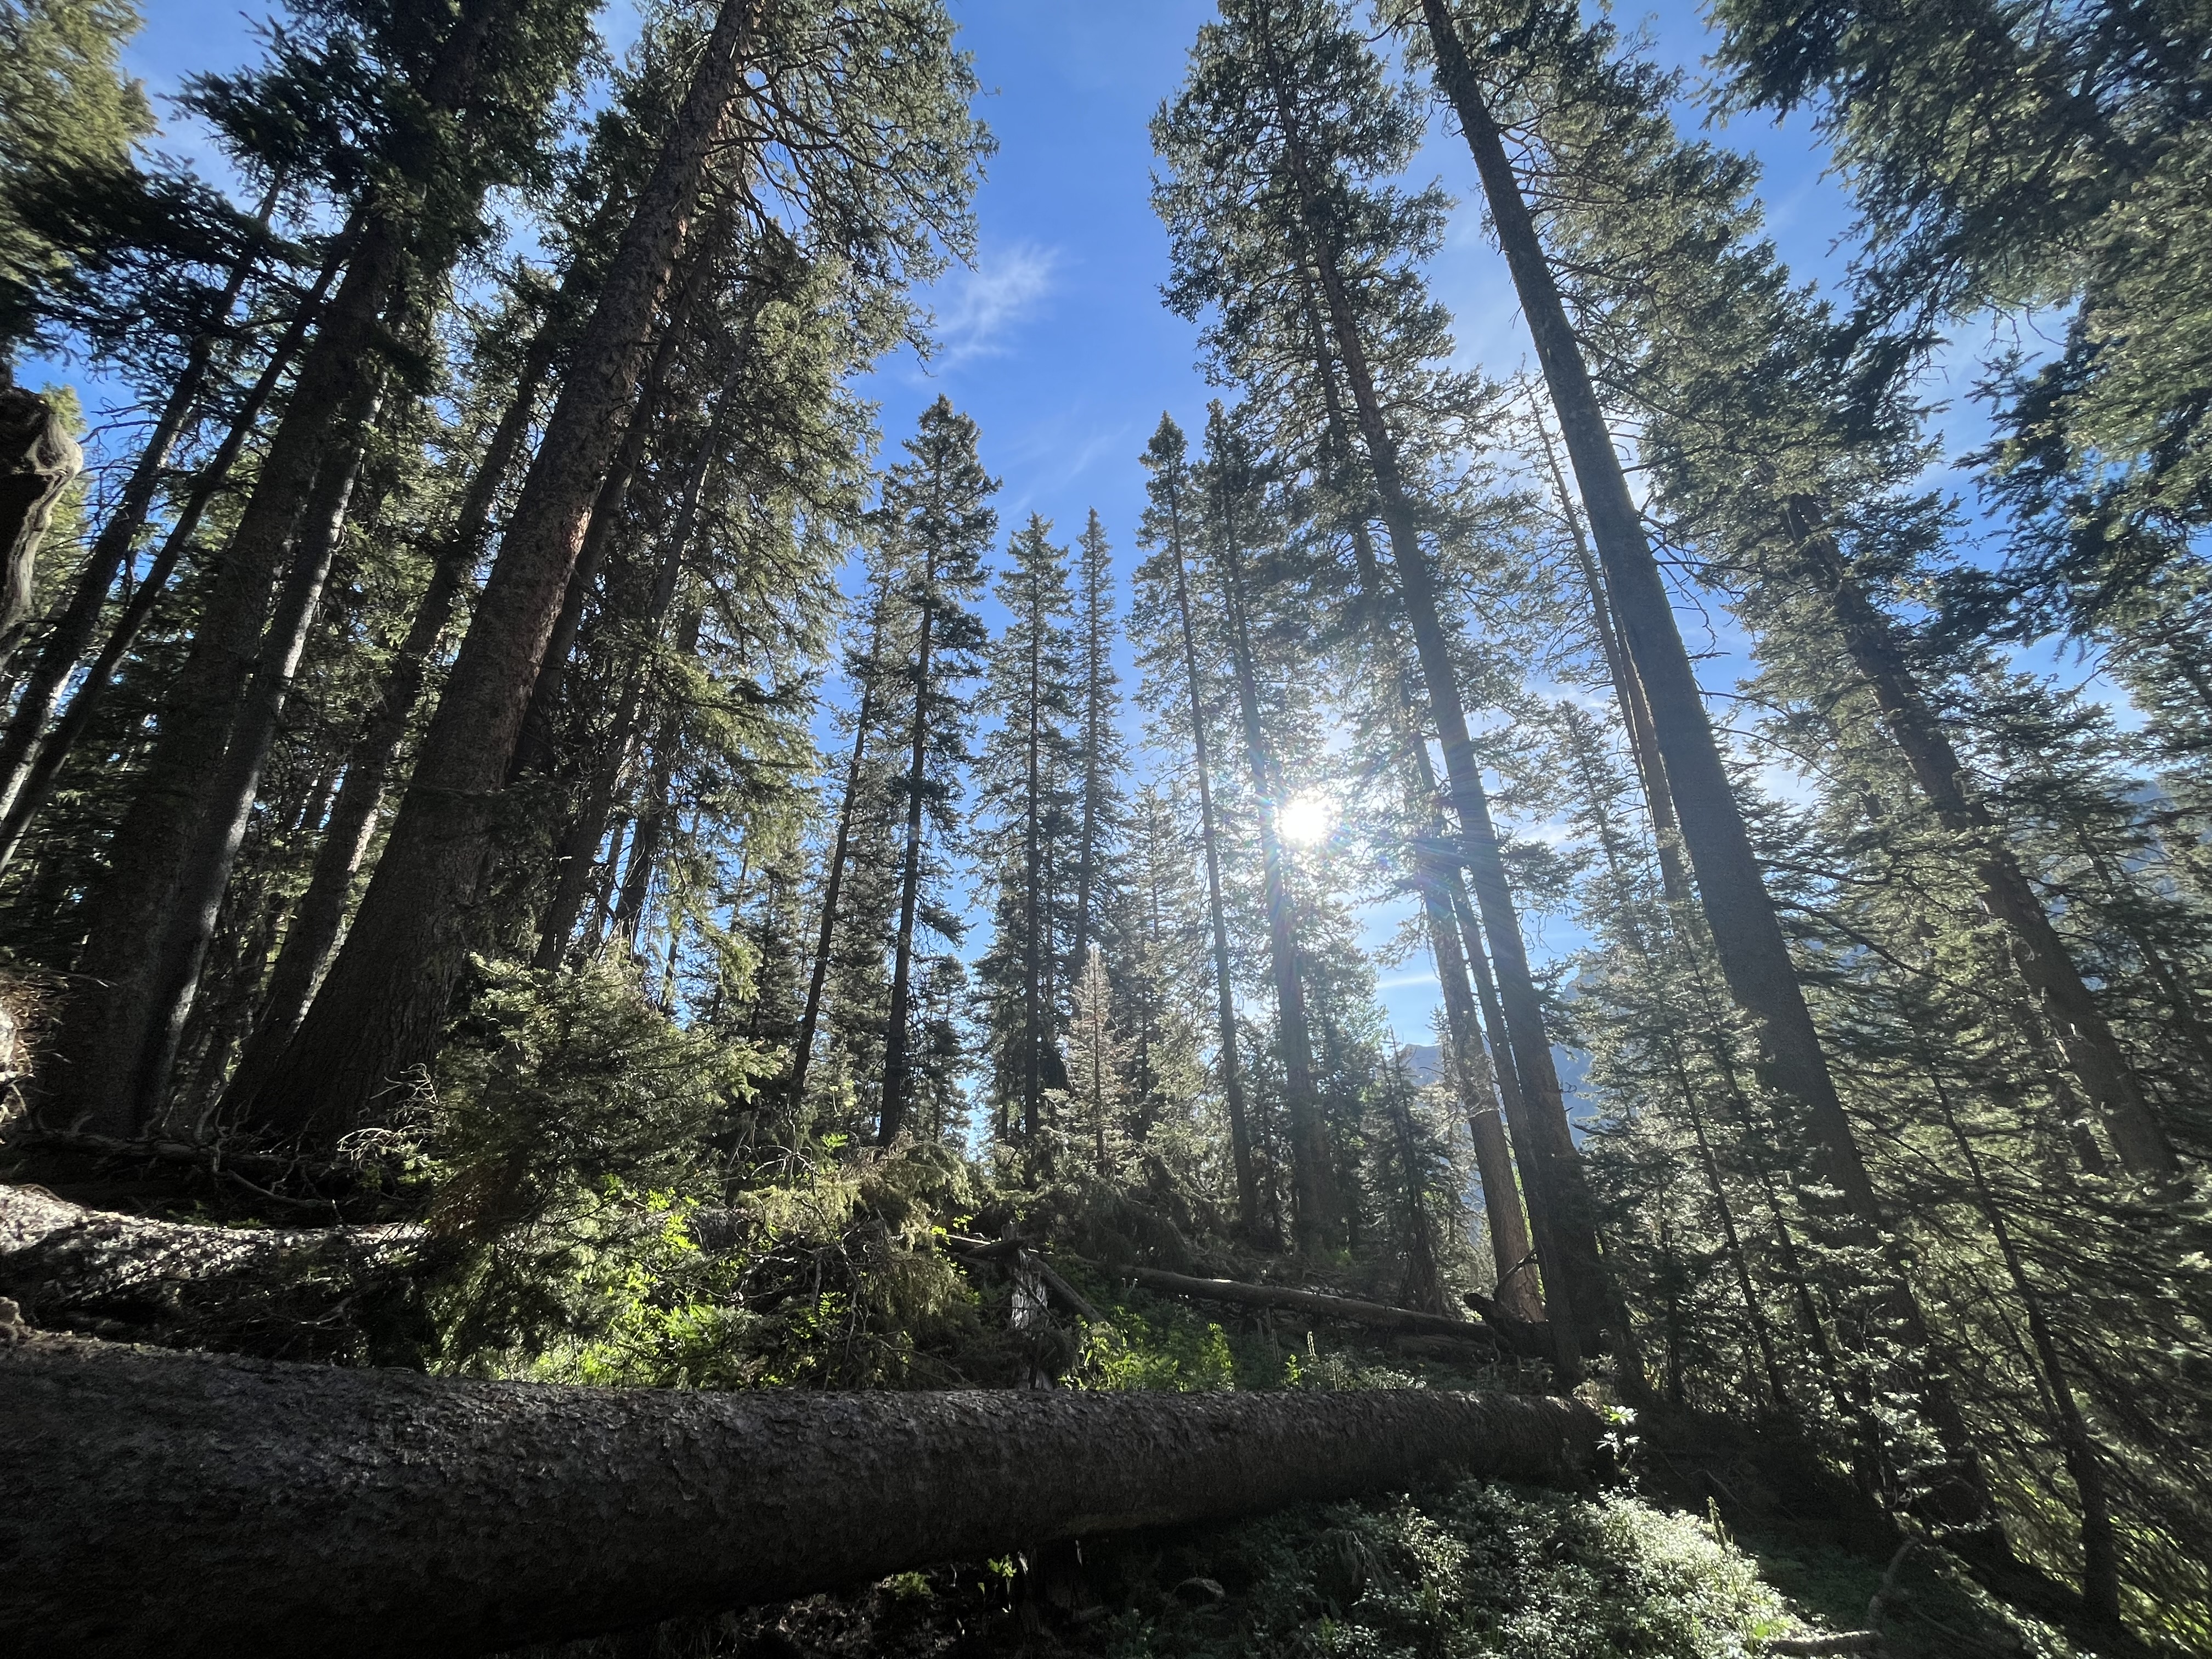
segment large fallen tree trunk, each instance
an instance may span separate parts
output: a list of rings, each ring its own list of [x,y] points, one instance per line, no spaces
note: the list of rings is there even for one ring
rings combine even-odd
[[[421,1227],[408,1225],[289,1230],[197,1225],[85,1209],[37,1188],[0,1185],[0,1294],[18,1302],[33,1325],[110,1338],[308,1361],[376,1363],[404,1358],[430,1336],[419,1297],[437,1253]]]
[[[1409,1485],[1451,1471],[1553,1483],[1572,1479],[1596,1452],[1600,1419],[1572,1401],[1419,1390],[1194,1395],[1089,1394],[1060,1390],[858,1394],[655,1392],[477,1382],[161,1352],[60,1336],[20,1336],[0,1351],[0,1650],[52,1656],[447,1656],[585,1635],[854,1584],[933,1562],[981,1559],[1068,1536],[1213,1518]]]
[[[1522,1340],[1520,1330],[1507,1329],[1508,1325],[1528,1329],[1528,1322],[1500,1320],[1488,1316],[1480,1323],[1331,1294],[1218,1279],[1200,1278],[1150,1267],[1124,1267],[1112,1271],[1145,1288],[1182,1297],[1243,1305],[1280,1309],[1389,1330],[1448,1336],[1517,1351]]]

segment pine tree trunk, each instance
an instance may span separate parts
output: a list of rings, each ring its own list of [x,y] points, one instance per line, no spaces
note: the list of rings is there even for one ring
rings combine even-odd
[[[556,721],[587,601],[623,520],[628,495],[644,458],[646,444],[665,412],[678,351],[691,337],[690,320],[702,297],[713,262],[705,252],[714,239],[709,229],[670,303],[616,455],[595,495],[584,540],[563,592],[562,604],[537,672],[508,775],[510,781],[554,770]]]
[[[118,668],[165,592],[207,508],[224,484],[246,441],[253,434],[276,387],[298,354],[356,240],[356,228],[350,227],[334,240],[316,280],[299,305],[240,406],[216,453],[196,476],[157,556],[135,590],[59,720],[41,738],[44,714],[27,703],[18,707],[0,747],[0,869],[10,862],[64,764],[90,724]]]
[[[836,833],[825,873],[822,918],[799,1031],[794,1042],[787,1103],[793,1115],[800,1109],[830,961],[842,882],[849,853],[851,832],[860,786],[866,744],[874,714],[875,678],[879,667],[884,599],[879,593],[875,607],[861,684],[861,699],[855,717],[854,739],[838,816]]]
[[[1553,1302],[1551,1280],[1563,1276],[1581,1317],[1605,1324],[1623,1358],[1624,1378],[1634,1388],[1634,1334],[1598,1247],[1595,1210],[1577,1156],[1478,763],[1413,504],[1404,487],[1395,441],[1388,428],[1357,321],[1322,217],[1322,196],[1273,46],[1263,39],[1268,74],[1282,126],[1303,235],[1314,267],[1338,361],[1346,376],[1399,578],[1400,589],[1443,748],[1451,802],[1460,823],[1468,869],[1499,977],[1511,1055],[1540,1139],[1533,1149],[1547,1164],[1548,1180],[1540,1188],[1560,1253],[1547,1267],[1547,1303]],[[1565,1342],[1573,1324],[1554,1304],[1553,1323]]]
[[[2124,1167],[2135,1176],[2172,1179],[2180,1170],[2172,1146],[2143,1094],[2118,1042],[1984,803],[1972,790],[1966,770],[1922,691],[1889,620],[1874,607],[1848,571],[1816,503],[1798,498],[1785,508],[1789,528],[1807,570],[1828,597],[1845,648],[1871,690],[1891,733],[1943,828],[1972,845],[1986,910],[2013,934],[2014,959],[2054,1030],[2071,1069],[2104,1120]]]
[[[1723,1229],[1724,1243],[1746,1310],[1747,1320],[1760,1354],[1774,1408],[1785,1415],[1792,1412],[1791,1397],[1779,1364],[1771,1329],[1759,1301],[1735,1218],[1687,1069],[1670,1036],[1668,1050],[1685,1109],[1690,1119],[1702,1169]]]
[[[431,1060],[470,943],[470,911],[520,725],[600,484],[618,444],[659,310],[687,232],[715,137],[738,89],[760,0],[726,0],[660,155],[609,269],[473,619],[422,744],[413,777],[351,931],[297,1035],[253,1106],[253,1116],[271,1129],[331,1139],[351,1127],[398,1079]]]
[[[1593,554],[1540,418],[1538,429],[1559,508],[1568,526],[1591,605],[1594,625],[1629,741],[1631,756],[1643,788],[1661,870],[1662,891],[1670,903],[1686,903],[1692,896],[1681,852],[1679,825],[1651,720],[1649,702],[1615,629],[1603,575]]]
[[[514,392],[492,434],[434,562],[432,574],[345,763],[343,778],[307,886],[295,908],[269,981],[258,1019],[226,1092],[229,1101],[251,1101],[304,1016],[340,932],[353,884],[374,836],[388,785],[434,655],[489,533],[493,508],[520,458],[558,337],[550,321],[543,325],[527,353]]]
[[[87,934],[54,1042],[52,1115],[76,1126],[127,1135],[137,1129],[144,1040],[161,989],[146,970],[146,943],[166,928],[204,803],[202,784],[220,765],[257,662],[271,591],[289,557],[301,517],[356,392],[378,369],[380,323],[405,265],[409,228],[394,207],[374,205],[303,362],[241,517],[216,569],[188,655],[163,700],[161,726],[132,800],[111,842],[108,872],[89,907]],[[421,94],[428,110],[451,116],[466,108],[497,7],[491,0],[470,0],[440,52]]]
[[[904,1126],[907,1106],[907,1042],[914,937],[920,887],[927,741],[927,720],[936,573],[933,547],[926,565],[914,671],[914,705],[907,796],[906,837],[902,867],[899,915],[885,1047],[878,1139],[880,1145],[891,1146]]]
[[[998,1556],[1061,1538],[1191,1522],[1412,1485],[1447,1474],[1568,1485],[1596,1461],[1601,1421],[1577,1401],[1427,1389],[1158,1394],[1024,1389],[965,1393],[629,1390],[489,1382],[177,1354],[46,1335],[0,1347],[0,1479],[23,1526],[0,1590],[0,1634],[53,1655],[436,1659],[590,1635],[866,1583],[901,1569]]]
[[[1435,848],[1414,847],[1413,867],[1445,1008],[1447,1036],[1452,1049],[1451,1073],[1474,1147],[1496,1271],[1497,1302],[1509,1315],[1534,1322],[1547,1317],[1538,1286],[1537,1263],[1497,1092],[1483,1085],[1484,1054],[1468,964],[1454,904],[1466,902],[1457,861],[1439,856],[1446,829],[1436,808],[1437,784],[1397,640],[1389,625],[1380,566],[1364,516],[1353,516],[1350,526],[1355,562],[1376,650],[1395,684],[1389,702],[1413,800],[1408,804],[1410,822],[1424,824]],[[1308,295],[1334,447],[1347,459],[1349,448],[1332,365],[1320,344],[1320,319]],[[1500,1089],[1509,1085],[1510,1056],[1501,1046],[1492,1074]]]
[[[2045,1300],[2029,1277],[2009,1224],[1988,1182],[1980,1157],[1957,1118],[1941,1080],[1931,1074],[1942,1114],[1973,1182],[1978,1204],[1994,1237],[2026,1313],[2036,1361],[2044,1373],[2065,1467],[2075,1484],[2081,1512],[2079,1534],[2084,1554],[2082,1595],[2092,1617],[2113,1632],[2124,1632],[2116,1531],[2103,1464],[2085,1422],[2049,1322]]]
[[[592,869],[607,829],[619,782],[637,739],[642,700],[648,686],[654,647],[647,645],[632,664],[598,765],[593,769],[583,799],[562,840],[557,859],[555,890],[542,921],[535,966],[548,972],[560,964],[582,911]],[[705,486],[724,444],[744,371],[744,347],[740,343],[738,365],[717,394],[707,431],[683,482],[675,522],[662,539],[663,562],[643,615],[638,619],[641,639],[658,641],[676,597],[696,530]],[[695,611],[680,630],[676,649],[685,657],[696,653],[701,617]]]
[[[1043,619],[1037,580],[1033,571],[1031,582],[1025,744],[1024,872],[1023,1117],[1024,1137],[1034,1141],[1041,1127],[1043,1048],[1042,937],[1047,907],[1040,901],[1042,879],[1041,839],[1040,672]]]
[[[1102,745],[1104,738],[1105,686],[1109,647],[1103,634],[1109,601],[1104,588],[1103,532],[1094,509],[1086,528],[1083,568],[1085,678],[1084,763],[1079,836],[1077,920],[1070,960],[1085,962],[1092,941],[1095,889],[1100,872],[1101,807],[1103,787]]]
[[[1561,1206],[1552,1188],[1558,1172],[1511,1058],[1511,1038],[1498,988],[1483,946],[1484,929],[1462,883],[1455,878],[1447,893],[1457,924],[1462,959],[1468,964],[1492,1054],[1500,1058],[1493,1072],[1515,1153],[1542,1280],[1541,1294],[1553,1340],[1555,1364],[1562,1379],[1571,1381],[1580,1377],[1586,1346],[1579,1328],[1571,1273],[1564,1265],[1570,1258],[1562,1239]]]
[[[1723,971],[1735,1000],[1760,1024],[1763,1067],[1771,1085],[1805,1110],[1820,1150],[1822,1178],[1841,1192],[1850,1212],[1866,1229],[1879,1228],[1881,1219],[1871,1178],[1837,1093],[1705,708],[1702,695],[1577,341],[1497,127],[1489,113],[1445,0],[1421,0],[1441,85],[1463,126],[1557,413],[1636,674],[1650,704],[1656,739]]]
[[[220,767],[203,792],[194,838],[183,862],[164,933],[152,966],[156,993],[149,1009],[143,1066],[137,1081],[137,1120],[153,1122],[161,1110],[167,1085],[237,855],[245,837],[287,697],[317,618],[334,558],[341,544],[381,397],[374,380],[356,398],[346,422],[353,434],[332,448],[304,511],[298,546],[262,643],[260,656]]]
[[[1239,1063],[1234,991],[1215,814],[1212,802],[1211,763],[1180,517],[1180,477],[1171,480],[1170,545],[1166,550],[1174,562],[1175,586],[1200,813],[1201,843],[1207,884],[1209,928],[1214,970],[1221,1073],[1238,1194],[1240,1221],[1248,1236],[1258,1237],[1262,1218],[1255,1164]]]
[[[1225,484],[1220,517],[1225,605],[1231,624],[1231,656],[1251,787],[1258,806],[1265,906],[1267,913],[1270,968],[1277,994],[1279,1030],[1292,1168],[1294,1237],[1303,1251],[1327,1248],[1341,1224],[1330,1154],[1314,1077],[1313,1050],[1295,914],[1277,822],[1282,794],[1280,772],[1261,722],[1237,531]]]

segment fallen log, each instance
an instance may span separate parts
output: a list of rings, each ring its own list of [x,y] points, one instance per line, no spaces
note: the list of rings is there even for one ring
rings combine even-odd
[[[1573,1401],[1423,1390],[1263,1394],[1091,1394],[1066,1390],[861,1394],[654,1392],[481,1382],[185,1354],[39,1334],[0,1348],[0,1650],[52,1656],[316,1656],[431,1659],[588,1635],[852,1585],[936,1562],[983,1559],[1073,1535],[1212,1519],[1417,1484],[1450,1471],[1538,1482],[1572,1480],[1595,1455],[1601,1420]]]
[[[1123,1267],[1110,1271],[1146,1288],[1182,1297],[1243,1305],[1284,1309],[1387,1329],[1455,1337],[1486,1346],[1510,1346],[1492,1324],[1470,1322],[1425,1312],[1318,1292],[1225,1279],[1200,1278],[1149,1267]]]
[[[420,1227],[401,1224],[291,1230],[204,1226],[86,1209],[33,1186],[0,1186],[0,1294],[19,1303],[33,1325],[107,1338],[307,1361],[368,1363],[401,1358],[429,1335],[420,1304],[421,1285],[434,1263],[435,1250]]]

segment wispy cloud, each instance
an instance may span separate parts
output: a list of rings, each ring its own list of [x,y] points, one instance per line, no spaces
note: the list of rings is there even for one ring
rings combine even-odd
[[[970,360],[1005,351],[1004,335],[1033,313],[1051,291],[1062,258],[1058,248],[1021,241],[1001,249],[985,250],[975,269],[959,271],[946,281],[935,312],[934,333],[940,345],[932,365],[941,373]]]

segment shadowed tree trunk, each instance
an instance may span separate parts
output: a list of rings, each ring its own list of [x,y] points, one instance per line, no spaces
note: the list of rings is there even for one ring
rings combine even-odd
[[[866,742],[875,715],[875,684],[879,665],[885,595],[879,593],[873,609],[868,648],[860,676],[861,698],[855,717],[854,746],[847,770],[836,836],[825,870],[822,918],[802,1015],[793,1048],[792,1072],[787,1091],[788,1108],[795,1114],[803,1103],[805,1079],[810,1064],[830,961],[841,891],[850,848],[851,832],[862,781]]]
[[[1635,673],[1650,702],[1656,739],[1723,974],[1736,1001],[1760,1024],[1765,1067],[1772,1084],[1804,1109],[1821,1150],[1823,1178],[1841,1191],[1854,1215],[1878,1226],[1879,1209],[1870,1177],[1838,1096],[1730,783],[1662,577],[1534,223],[1445,0],[1422,0],[1439,81],[1462,124],[1549,389]]]
[[[636,744],[643,701],[651,682],[653,659],[690,557],[705,487],[723,446],[744,370],[745,346],[740,342],[738,364],[717,394],[707,431],[684,477],[674,522],[664,539],[662,562],[638,623],[641,647],[629,667],[601,753],[558,849],[554,892],[541,922],[535,965],[544,971],[558,967],[584,910],[592,872],[611,815],[622,776]],[[696,611],[674,647],[684,655],[696,652],[699,620]]]
[[[664,146],[606,274],[470,629],[451,672],[386,848],[349,935],[290,1046],[247,1109],[252,1119],[273,1132],[330,1140],[353,1126],[396,1081],[429,1063],[470,945],[471,907],[525,711],[584,537],[593,501],[621,440],[652,332],[688,232],[716,133],[739,86],[759,0],[726,0]]]
[[[1536,228],[1445,0],[1421,0],[1439,84],[1461,121],[1558,416],[1635,677],[1650,704],[1653,728],[1716,952],[1732,998],[1759,1025],[1760,1067],[1768,1084],[1801,1109],[1812,1133],[1820,1182],[1842,1194],[1850,1237],[1869,1245],[1881,1241],[1883,1218],[1870,1174],[1836,1088],[1720,751],[1665,586]],[[1921,1396],[1952,1468],[1932,1496],[1931,1511],[1961,1524],[1983,1524],[1991,1513],[1987,1485],[1955,1398],[1942,1377],[1925,1376]],[[1917,1297],[1900,1272],[1895,1280],[1892,1307],[1911,1348],[1926,1356],[1929,1340]]]
[[[1322,194],[1274,47],[1262,37],[1266,67],[1280,119],[1299,220],[1335,355],[1352,393],[1352,415],[1368,459],[1430,708],[1441,742],[1451,800],[1472,884],[1498,977],[1510,1051],[1529,1124],[1513,1124],[1516,1145],[1545,1162],[1548,1177],[1537,1190],[1556,1244],[1546,1265],[1547,1288],[1564,1279],[1575,1317],[1553,1304],[1552,1323],[1563,1345],[1572,1340],[1577,1319],[1608,1328],[1623,1360],[1624,1380],[1637,1387],[1634,1335],[1599,1248],[1594,1209],[1575,1152],[1550,1047],[1487,799],[1427,558],[1355,313],[1327,231]]]
[[[509,772],[510,781],[530,773],[550,773],[555,767],[555,722],[589,595],[623,520],[629,492],[644,458],[646,444],[665,413],[669,380],[679,349],[690,337],[690,319],[703,292],[713,263],[706,251],[714,240],[711,229],[699,240],[702,246],[688,261],[688,271],[670,303],[616,455],[595,495],[585,538],[565,588],[561,606],[535,678]]]
[[[906,1112],[908,1032],[914,939],[920,889],[928,729],[927,723],[934,603],[932,599],[936,584],[935,545],[933,540],[926,557],[913,672],[914,701],[908,769],[906,780],[907,811],[901,877],[900,901],[885,1045],[878,1137],[880,1145],[890,1146],[903,1125]]]
[[[1969,842],[1981,882],[1984,908],[2013,935],[2014,960],[2054,1030],[2070,1069],[2103,1117],[2124,1167],[2136,1176],[2170,1178],[2179,1172],[2179,1159],[2111,1028],[1985,804],[1972,788],[1968,773],[1917,682],[1893,624],[1869,599],[1851,575],[1816,503],[1800,498],[1786,507],[1786,522],[1806,570],[1826,592],[1847,652],[1866,681],[1898,745],[1943,829]]]
[[[1093,508],[1080,544],[1085,663],[1084,754],[1076,921],[1070,960],[1086,963],[1094,933],[1094,905],[1103,873],[1100,842],[1105,826],[1103,747],[1106,739],[1108,677],[1111,672],[1109,630],[1111,599],[1107,546],[1103,525]]]
[[[193,1225],[81,1208],[35,1188],[0,1185],[0,1294],[18,1303],[33,1325],[117,1340],[207,1349],[314,1363],[410,1364],[435,1334],[420,1299],[423,1281],[440,1255],[421,1227],[406,1224],[295,1230]]]
[[[1628,738],[1631,754],[1644,792],[1661,871],[1662,890],[1669,902],[1686,902],[1692,896],[1687,873],[1683,865],[1679,825],[1652,724],[1649,703],[1614,626],[1603,575],[1593,554],[1540,415],[1537,430],[1560,511],[1569,530],[1592,610],[1593,624]]]
[[[12,1556],[0,1583],[0,1631],[53,1655],[436,1659],[606,1632],[854,1584],[939,1561],[982,1559],[1070,1536],[1222,1517],[1413,1484],[1451,1473],[1562,1484],[1595,1461],[1601,1422],[1575,1401],[1425,1389],[1176,1395],[1018,1389],[942,1394],[620,1390],[493,1382],[151,1352],[56,1336],[0,1346],[0,1480],[9,1495]]]
[[[392,772],[440,640],[484,543],[495,503],[518,460],[556,342],[555,327],[548,321],[532,344],[509,405],[495,428],[436,557],[430,578],[349,754],[307,886],[293,914],[270,976],[258,1022],[228,1087],[229,1101],[250,1101],[303,1018],[339,933],[354,880],[374,836]]]
[[[109,869],[88,908],[87,934],[54,1042],[52,1115],[105,1132],[135,1131],[145,1042],[162,988],[144,945],[163,931],[205,802],[204,782],[225,750],[258,658],[271,590],[291,555],[300,520],[357,391],[376,374],[383,349],[380,322],[396,295],[410,235],[403,205],[379,198],[307,351],[241,516],[216,567],[185,660],[165,694],[159,731],[130,806],[110,843]],[[421,90],[427,109],[451,117],[467,106],[487,36],[501,9],[490,0],[471,0],[453,25]]]
[[[1348,526],[1369,632],[1393,685],[1387,701],[1410,788],[1409,822],[1425,829],[1437,847],[1413,848],[1413,867],[1445,1008],[1454,1079],[1475,1150],[1495,1267],[1498,1304],[1509,1316],[1534,1322],[1547,1317],[1538,1285],[1538,1265],[1496,1090],[1507,1086],[1510,1054],[1498,1048],[1492,1089],[1483,1085],[1484,1058],[1473,990],[1453,902],[1466,902],[1458,862],[1438,854],[1446,838],[1433,771],[1399,641],[1389,623],[1384,585],[1365,512],[1348,514]],[[1329,459],[1337,471],[1350,473],[1352,448],[1311,272],[1302,264],[1298,276],[1327,416]],[[1569,1356],[1563,1375],[1573,1374],[1579,1355]]]
[[[1262,1212],[1239,1060],[1233,981],[1221,875],[1218,830],[1212,799],[1208,735],[1198,661],[1180,514],[1182,487],[1185,476],[1179,448],[1170,466],[1162,469],[1169,513],[1168,557],[1171,560],[1200,815],[1200,836],[1207,885],[1209,930],[1215,981],[1219,1059],[1238,1194],[1240,1222],[1248,1235],[1257,1238],[1261,1230]]]
[[[1323,1249],[1335,1237],[1340,1220],[1329,1147],[1314,1075],[1313,1046],[1306,1002],[1296,917],[1278,822],[1283,804],[1280,769],[1262,726],[1246,607],[1246,594],[1231,483],[1221,478],[1218,519],[1224,605],[1229,622],[1232,666],[1251,787],[1257,806],[1271,972],[1275,987],[1292,1169],[1294,1235],[1301,1249]],[[1224,448],[1216,465],[1230,467],[1233,451]]]
[[[152,968],[155,994],[149,1012],[135,1115],[141,1124],[152,1122],[161,1111],[166,1085],[193,1002],[235,858],[243,842],[287,697],[321,606],[323,593],[344,531],[381,397],[374,376],[356,398],[347,422],[351,434],[332,448],[304,511],[298,547],[278,599],[228,747],[207,784]]]

